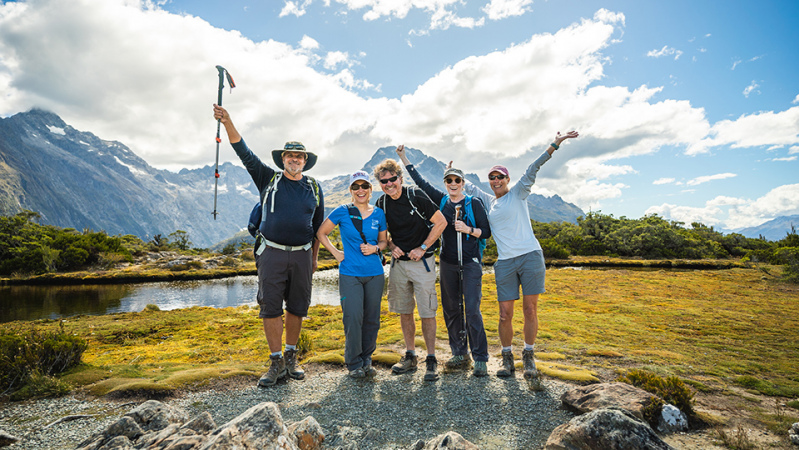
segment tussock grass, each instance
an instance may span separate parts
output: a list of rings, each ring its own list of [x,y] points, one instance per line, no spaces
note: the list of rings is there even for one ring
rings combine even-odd
[[[571,270],[554,268],[547,271],[547,292],[539,298],[539,334],[536,347],[539,368],[544,375],[585,383],[603,377],[597,374],[640,368],[664,377],[676,376],[701,391],[723,391],[728,385],[741,385],[758,393],[795,397],[799,391],[799,359],[795,350],[799,329],[788,319],[799,314],[799,287],[764,279],[758,270],[737,268],[699,271]],[[92,393],[129,392],[151,387],[158,394],[198,384],[203,377],[220,377],[238,370],[255,378],[264,370],[269,353],[256,310],[247,306],[219,309],[200,307],[177,310],[76,317],[65,320],[65,330],[88,341],[82,364],[64,375],[64,380],[76,386],[91,386]],[[340,306],[314,306],[303,325],[313,348],[301,357],[303,363],[343,364],[344,333]],[[389,366],[399,359],[404,346],[398,315],[389,313],[384,299],[375,364]],[[499,354],[498,311],[493,274],[484,277],[482,307],[492,358]],[[438,351],[443,361],[449,354],[443,315],[438,311]],[[514,349],[520,352],[523,344],[521,302],[516,302]],[[43,330],[58,328],[58,322],[45,320],[25,324]],[[424,351],[420,324],[417,320],[417,351]],[[0,324],[0,328],[12,329],[20,323]]]

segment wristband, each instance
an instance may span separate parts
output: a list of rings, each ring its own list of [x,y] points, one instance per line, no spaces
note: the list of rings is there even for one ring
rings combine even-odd
[[[474,227],[470,227],[470,235],[474,235]]]
[[[550,144],[555,150],[558,150],[559,149],[559,145],[554,142]]]

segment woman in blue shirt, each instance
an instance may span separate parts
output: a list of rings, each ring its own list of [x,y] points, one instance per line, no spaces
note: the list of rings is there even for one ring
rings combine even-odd
[[[369,204],[372,191],[369,175],[362,170],[350,175],[350,191],[353,203],[339,206],[330,213],[317,232],[317,237],[322,245],[339,261],[339,286],[345,334],[345,362],[352,378],[362,378],[375,375],[376,371],[371,364],[371,357],[376,348],[376,341],[380,323],[381,303],[384,285],[384,274],[381,251],[387,246],[387,229],[384,211]],[[337,225],[339,227],[343,250],[337,249],[331,242],[328,236]]]

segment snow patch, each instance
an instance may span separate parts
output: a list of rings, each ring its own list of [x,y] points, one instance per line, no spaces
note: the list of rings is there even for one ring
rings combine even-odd
[[[47,127],[51,133],[62,135],[64,135],[66,134],[64,129],[62,128],[48,125]]]
[[[137,175],[147,175],[147,173],[137,168],[127,164],[123,162],[116,156],[114,156],[115,160],[121,165],[127,168],[132,174]]]

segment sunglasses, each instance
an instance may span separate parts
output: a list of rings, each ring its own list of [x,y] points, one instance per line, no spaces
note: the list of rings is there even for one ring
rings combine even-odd
[[[350,186],[351,191],[357,191],[362,189],[365,190],[371,189],[371,185],[368,183],[355,183]]]
[[[284,145],[284,150],[295,149],[302,149],[304,152],[305,148],[304,145],[300,143],[288,143]]]
[[[463,181],[462,180],[460,177],[457,177],[453,178],[446,178],[445,181],[446,184],[453,184],[451,183],[459,184]]]
[[[393,177],[385,179],[379,179],[380,183],[384,185],[389,183],[393,183],[397,181],[399,177],[400,176],[393,176]]]
[[[490,175],[488,176],[489,180],[498,180],[496,179],[502,180],[506,178],[507,178],[507,176],[503,174],[498,174],[500,175]]]

